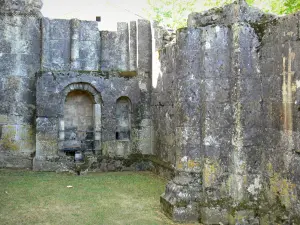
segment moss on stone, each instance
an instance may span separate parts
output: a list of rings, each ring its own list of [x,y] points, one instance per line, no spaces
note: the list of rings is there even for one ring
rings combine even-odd
[[[281,177],[279,174],[276,173],[275,172],[273,177],[270,177],[270,191],[272,192],[273,196],[278,197],[283,205],[287,208],[290,208],[292,205],[292,201],[296,201],[297,197],[295,194],[295,192],[296,184],[291,183],[290,181],[286,179]]]
[[[277,19],[272,19],[274,20],[270,22],[269,19],[270,18],[264,17],[260,22],[250,23],[250,25],[255,31],[255,32],[257,35],[259,42],[261,43],[266,31],[266,29],[271,25],[269,24],[276,25],[278,21]]]
[[[28,125],[29,126],[27,126],[21,130],[20,134],[19,135],[20,139],[24,142],[24,146],[23,147],[27,149],[31,149],[34,148],[35,142],[35,133],[36,133],[34,128],[33,127]]]
[[[218,162],[212,160],[206,159],[204,164],[203,173],[204,186],[207,187],[213,186],[216,181],[218,177],[218,173],[220,172],[220,166]]]
[[[19,145],[16,141],[15,139],[16,137],[16,131],[14,127],[12,126],[6,126],[6,130],[5,132],[2,136],[1,141],[0,139],[0,144],[4,150],[11,150],[16,151],[20,150],[20,146]]]

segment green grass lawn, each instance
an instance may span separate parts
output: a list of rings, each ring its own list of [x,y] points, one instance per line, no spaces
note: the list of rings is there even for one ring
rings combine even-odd
[[[79,224],[83,225],[94,224],[138,224],[142,225],[151,224],[174,224],[160,211],[159,196],[164,192],[166,181],[150,173],[121,172],[115,173],[102,173],[90,174],[83,176],[40,172],[7,170],[0,170],[0,224],[14,225],[19,224],[50,224],[69,225]],[[74,187],[67,188],[69,185]]]

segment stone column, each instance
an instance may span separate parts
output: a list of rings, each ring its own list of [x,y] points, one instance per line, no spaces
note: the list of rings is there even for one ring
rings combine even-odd
[[[182,222],[185,221],[198,221],[200,216],[198,207],[202,191],[201,156],[201,114],[203,111],[201,104],[201,83],[200,74],[201,56],[200,45],[201,29],[181,29],[177,34],[176,77],[177,84],[175,105],[176,111],[175,115],[176,125],[176,155],[175,178],[168,183],[165,192],[161,197],[161,205],[163,209],[173,220]]]
[[[60,118],[59,121],[59,140],[58,144],[59,150],[58,148],[58,153],[59,155],[62,151],[64,147],[65,135],[65,127],[64,118]]]
[[[79,56],[80,44],[79,35],[80,21],[77,19],[72,19],[71,22],[71,69],[75,70],[79,70],[80,68]]]
[[[94,147],[96,154],[101,154],[101,121],[101,105],[99,104],[94,104]]]
[[[136,71],[137,67],[137,28],[136,21],[132,21],[130,22],[129,37],[129,71]]]
[[[128,23],[124,22],[120,22],[118,23],[117,24],[118,45],[118,53],[117,51],[118,57],[118,69],[122,71],[128,71],[129,69],[129,36]]]
[[[137,25],[137,57],[138,69],[137,67],[138,74],[137,78],[140,92],[141,96],[141,100],[138,109],[139,112],[135,115],[137,120],[141,122],[132,129],[132,139],[136,139],[136,145],[132,145],[138,148],[134,150],[140,152],[143,154],[152,154],[151,139],[151,131],[152,127],[151,118],[151,107],[150,109],[151,102],[151,98],[152,64],[152,34],[150,21],[144,20],[138,20]]]

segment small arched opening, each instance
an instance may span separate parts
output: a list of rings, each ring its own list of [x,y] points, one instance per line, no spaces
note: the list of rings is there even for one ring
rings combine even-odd
[[[119,98],[116,103],[116,118],[117,122],[116,131],[116,139],[119,140],[130,140],[131,134],[131,102],[129,98],[124,96],[123,96]]]

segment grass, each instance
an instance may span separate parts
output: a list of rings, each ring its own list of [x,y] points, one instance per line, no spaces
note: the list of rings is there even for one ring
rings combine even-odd
[[[61,225],[76,224],[86,225],[91,224],[137,224],[141,225],[170,224],[174,224],[160,211],[159,196],[164,192],[166,181],[150,173],[121,172],[117,173],[104,173],[90,174],[83,176],[40,172],[7,170],[0,170],[0,224],[10,225],[21,224],[45,224],[53,225],[57,224]],[[67,188],[68,185],[74,186],[71,188]]]

